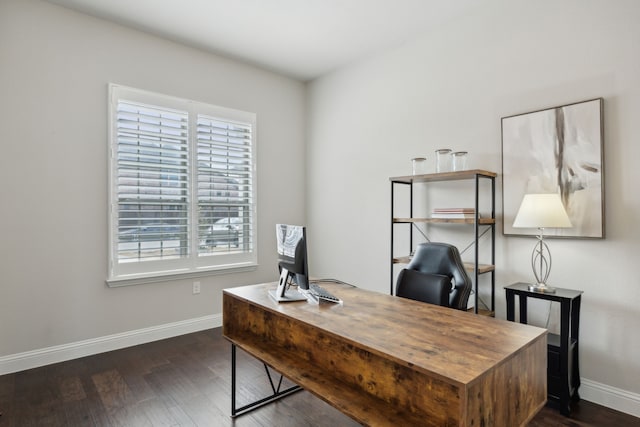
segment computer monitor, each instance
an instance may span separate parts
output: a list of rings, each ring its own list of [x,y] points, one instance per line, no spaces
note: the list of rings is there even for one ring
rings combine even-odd
[[[304,226],[289,225],[283,224],[276,224],[277,254],[278,252],[278,265],[280,272],[280,277],[278,287],[274,295],[278,301],[289,301],[306,299],[306,297],[298,292],[289,292],[287,295],[287,288],[294,281],[300,290],[309,290],[309,283],[307,253],[306,240],[306,230]]]

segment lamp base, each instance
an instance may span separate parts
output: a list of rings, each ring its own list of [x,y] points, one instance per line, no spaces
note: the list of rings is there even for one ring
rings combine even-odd
[[[539,283],[535,284],[529,284],[528,287],[529,291],[541,293],[556,293],[556,289],[552,287],[550,287],[543,283]]]

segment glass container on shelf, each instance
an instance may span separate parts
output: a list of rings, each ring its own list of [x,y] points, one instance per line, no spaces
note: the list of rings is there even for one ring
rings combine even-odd
[[[466,170],[467,166],[467,158],[468,152],[464,151],[459,151],[451,153],[452,159],[452,171],[459,171]]]
[[[426,158],[424,157],[417,157],[412,159],[412,171],[413,175],[419,175],[426,174]]]
[[[436,155],[436,173],[447,172],[451,169],[451,161],[450,154],[452,150],[450,149],[439,149],[435,151]]]

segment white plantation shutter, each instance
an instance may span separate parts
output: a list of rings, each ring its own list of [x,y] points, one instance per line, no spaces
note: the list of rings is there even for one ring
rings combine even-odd
[[[152,107],[120,100],[117,105],[117,154],[118,242],[118,262],[127,262],[168,259],[187,257],[189,253],[188,234],[189,204],[188,181],[189,181],[187,113]]]
[[[107,282],[112,285],[125,284],[151,278],[189,274],[201,275],[208,271],[248,268],[256,265],[255,198],[255,115],[206,104],[146,92],[110,84],[111,143],[110,194],[110,274]]]
[[[197,146],[198,176],[197,195],[200,221],[198,231],[200,241],[206,241],[201,247],[201,252],[212,251],[232,251],[234,245],[243,249],[250,250],[253,246],[252,236],[253,176],[252,132],[250,125],[199,115],[197,119]],[[207,248],[206,240],[211,233],[211,227],[215,228],[215,233],[220,235],[219,241],[228,243]]]

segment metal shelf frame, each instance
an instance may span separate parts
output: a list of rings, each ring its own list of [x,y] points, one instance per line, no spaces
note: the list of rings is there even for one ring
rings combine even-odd
[[[495,197],[495,183],[496,173],[484,170],[475,169],[463,171],[395,177],[390,178],[391,186],[391,231],[390,294],[394,295],[394,264],[405,263],[410,260],[410,256],[394,257],[395,224],[407,224],[409,228],[409,254],[414,249],[414,224],[418,223],[433,224],[472,224],[474,229],[474,259],[472,263],[468,263],[468,269],[472,272],[474,291],[474,311],[477,315],[479,308],[479,296],[478,287],[480,275],[485,274],[490,274],[491,286],[491,300],[489,310],[490,314],[495,313]],[[475,214],[474,218],[464,219],[414,218],[414,184],[453,181],[458,180],[474,180],[474,192]],[[479,247],[478,243],[481,236],[479,229],[484,226],[490,227],[491,235],[491,265],[479,264]],[[395,216],[395,208],[396,186],[409,186],[409,218],[399,218]],[[491,187],[491,213],[490,218],[480,218],[480,186],[481,180],[489,180]]]

